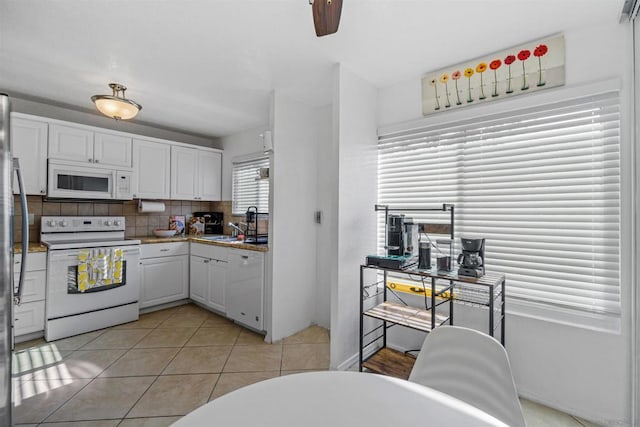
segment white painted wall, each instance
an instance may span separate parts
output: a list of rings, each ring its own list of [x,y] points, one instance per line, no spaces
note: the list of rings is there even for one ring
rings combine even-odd
[[[319,126],[319,119],[315,108],[287,98],[275,92],[274,96],[273,111],[273,129],[274,147],[271,178],[271,199],[272,203],[271,218],[270,250],[272,257],[272,300],[271,339],[276,341],[308,327],[314,322],[316,287],[316,231],[314,223],[314,212],[317,207],[317,147],[317,130]]]
[[[526,317],[510,310],[506,323],[507,347],[519,392],[525,397],[602,424],[611,425],[631,425],[631,371],[632,268],[631,230],[633,206],[632,177],[631,97],[632,93],[632,27],[612,22],[606,25],[570,29],[565,32],[566,44],[566,86],[575,87],[585,83],[617,78],[622,82],[621,98],[622,108],[621,122],[622,166],[623,179],[622,184],[622,330],[621,334],[602,332]],[[420,85],[420,73],[430,70],[416,70],[416,78],[379,90],[378,105],[378,121],[380,125],[387,125],[421,118]],[[487,107],[480,105],[467,108],[469,118],[482,113]]]
[[[231,200],[232,194],[232,162],[235,157],[263,152],[263,145],[260,136],[265,130],[270,128],[266,125],[221,138],[221,148],[224,150],[222,162],[222,200],[227,201]]]
[[[320,122],[318,129],[316,159],[318,167],[317,176],[317,207],[322,213],[322,223],[315,226],[317,234],[317,263],[315,307],[314,323],[329,329],[331,320],[331,291],[332,283],[335,283],[337,254],[337,220],[338,204],[337,200],[338,190],[338,153],[336,141],[333,137],[333,115],[332,105],[316,109]]]
[[[353,363],[357,357],[359,341],[359,267],[363,262],[367,254],[375,253],[376,217],[374,210],[377,194],[376,177],[377,171],[376,90],[373,86],[350,71],[342,65],[336,65],[333,109],[334,141],[337,146],[338,162],[337,215],[337,268],[331,292],[331,337],[330,364],[333,369],[344,368]]]
[[[638,249],[640,241],[640,218],[636,214],[635,223],[635,263],[636,267],[634,271],[633,281],[636,285],[632,287],[632,294],[636,293],[633,299],[635,303],[632,315],[632,332],[635,338],[632,344],[632,355],[635,355],[635,359],[632,363],[632,368],[634,384],[632,396],[633,413],[635,416],[636,423],[640,422],[640,291],[638,288],[638,266],[640,266]],[[634,42],[634,95],[635,97],[633,105],[632,124],[634,128],[634,142],[633,147],[635,148],[634,159],[636,174],[634,197],[636,213],[640,208],[640,187],[637,180],[639,170],[640,172],[640,151],[637,147],[637,144],[640,139],[640,120],[636,117],[640,111],[640,17],[637,16],[633,24]]]

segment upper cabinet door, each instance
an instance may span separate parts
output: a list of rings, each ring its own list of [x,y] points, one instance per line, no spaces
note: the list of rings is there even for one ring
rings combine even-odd
[[[94,133],[85,129],[55,124],[49,125],[49,144],[48,157],[54,159],[67,160],[93,163],[94,155],[93,147],[94,139]]]
[[[106,165],[132,168],[132,138],[113,134],[103,133],[96,132],[94,138],[94,163]]]
[[[171,145],[156,142],[133,139],[133,198],[141,198],[170,199],[170,193]]]
[[[24,181],[26,194],[33,195],[46,195],[47,171],[47,137],[48,123],[19,118],[11,118],[10,133],[13,157],[19,158],[21,168]],[[15,194],[19,194],[17,179],[14,179],[13,190]]]
[[[198,158],[199,150],[173,146],[171,149],[171,199],[178,200],[199,200],[197,192],[197,188],[198,182],[197,178],[198,174]]]
[[[199,195],[202,200],[215,201],[221,200],[221,163],[222,153],[206,151],[199,151],[198,155],[199,167]]]

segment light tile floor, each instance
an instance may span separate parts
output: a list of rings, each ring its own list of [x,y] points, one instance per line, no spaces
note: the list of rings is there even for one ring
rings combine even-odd
[[[326,329],[314,326],[274,344],[266,344],[263,337],[193,304],[141,315],[138,321],[49,343],[41,339],[16,345],[13,362],[14,416],[16,426],[135,427],[156,427],[167,426],[206,402],[249,384],[286,374],[329,369],[329,335]],[[591,427],[595,425],[538,404],[523,400],[523,409],[528,427],[556,426]]]
[[[329,335],[326,329],[313,326],[276,344],[266,344],[262,336],[241,327],[222,317],[194,305],[190,304],[142,315],[138,321],[49,343],[41,339],[17,345],[13,360],[14,418],[17,426],[74,426],[78,427],[127,426],[166,426],[210,400],[252,383],[290,373],[329,369]]]

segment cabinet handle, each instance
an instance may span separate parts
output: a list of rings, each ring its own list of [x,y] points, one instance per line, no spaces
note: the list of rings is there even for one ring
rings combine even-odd
[[[99,163],[99,159],[95,159],[94,161],[95,163]]]
[[[207,259],[203,261],[205,262],[203,263],[210,263],[211,260]]]
[[[92,163],[93,161],[93,159],[89,158],[88,161]]]
[[[40,190],[41,195],[42,194],[46,194],[46,190],[42,189],[44,190]]]
[[[246,255],[242,255],[243,260],[244,259],[248,259],[250,257]]]
[[[170,251],[170,249],[161,249],[160,252],[165,252]]]

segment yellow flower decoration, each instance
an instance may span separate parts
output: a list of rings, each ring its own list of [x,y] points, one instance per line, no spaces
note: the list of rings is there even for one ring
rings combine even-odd
[[[481,73],[485,72],[487,68],[487,64],[483,62],[482,62],[478,64],[476,68],[476,72]]]
[[[474,75],[474,70],[471,68],[466,68],[464,72],[465,77],[469,78]]]
[[[447,73],[443,73],[445,74],[441,75],[440,80],[441,83],[445,84],[447,83],[449,79],[449,75]]]

